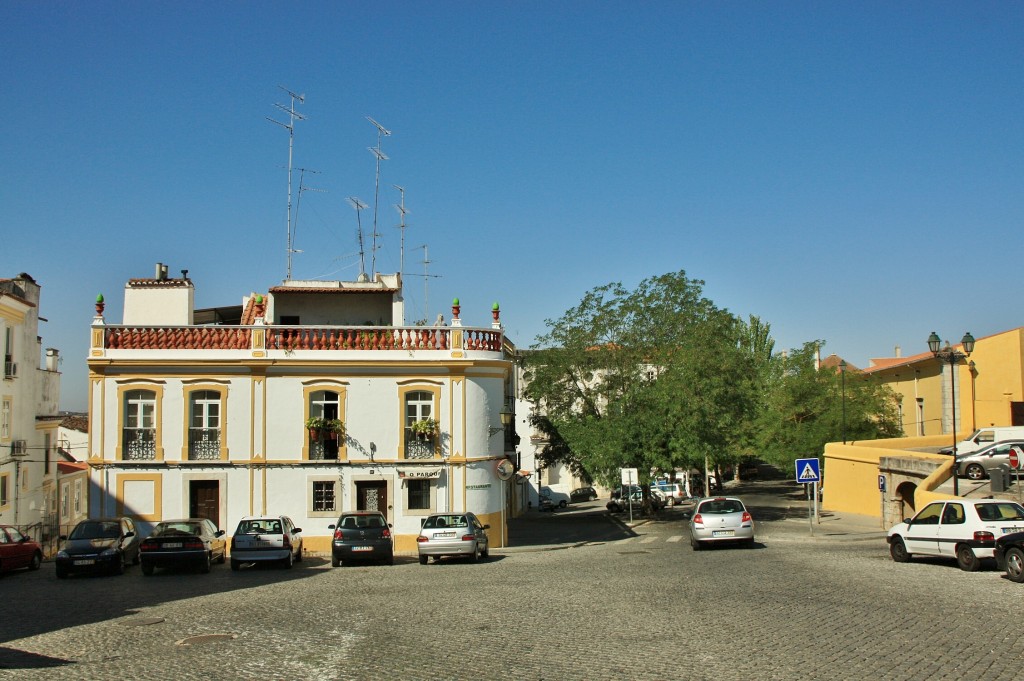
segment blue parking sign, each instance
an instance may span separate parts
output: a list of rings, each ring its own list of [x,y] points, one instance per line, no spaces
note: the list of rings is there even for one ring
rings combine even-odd
[[[820,466],[819,459],[815,458],[796,459],[796,481],[799,483],[811,483],[820,482],[821,478],[820,473]]]

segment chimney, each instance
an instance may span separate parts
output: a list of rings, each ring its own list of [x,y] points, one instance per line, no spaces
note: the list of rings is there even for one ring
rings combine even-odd
[[[58,372],[59,358],[59,350],[52,348],[46,348],[46,354],[45,367],[47,371],[54,372]]]
[[[897,358],[901,358],[901,349],[900,345],[896,345],[894,349],[894,357]]]
[[[164,281],[167,279],[168,271],[168,266],[158,262],[155,267],[155,279],[159,281]]]

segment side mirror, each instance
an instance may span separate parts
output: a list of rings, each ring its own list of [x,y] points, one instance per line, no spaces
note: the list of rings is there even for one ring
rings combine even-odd
[[[328,529],[332,529],[330,530],[336,529],[336,525],[334,524],[330,524],[329,526],[328,524]]]
[[[61,541],[67,540],[67,535],[62,535],[59,535],[59,540],[63,540]]]
[[[485,530],[490,529],[490,525],[489,524],[485,524],[484,526],[483,524],[483,529]]]
[[[909,526],[912,522],[912,519],[908,518],[904,518],[903,521],[903,522]]]
[[[295,533],[301,533],[302,531],[302,529],[298,527],[297,527],[292,531]]]
[[[218,529],[215,534],[215,537],[220,537],[225,535],[225,531],[221,529]]]
[[[128,531],[130,532],[125,533],[124,538],[128,539],[127,538],[133,537],[137,534],[133,531]]]

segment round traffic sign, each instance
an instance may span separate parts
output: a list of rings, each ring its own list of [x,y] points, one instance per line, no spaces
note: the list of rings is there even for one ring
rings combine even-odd
[[[1018,447],[1014,446],[1009,449],[1009,464],[1012,469],[1016,469],[1020,468],[1021,459],[1020,458],[1020,453]]]

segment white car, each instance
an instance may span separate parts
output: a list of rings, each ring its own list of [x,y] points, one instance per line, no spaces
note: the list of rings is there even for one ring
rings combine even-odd
[[[242,563],[259,562],[277,562],[287,568],[291,568],[294,562],[302,561],[302,543],[301,528],[296,527],[288,516],[246,516],[241,519],[231,540],[230,559],[231,569],[237,571]]]
[[[953,499],[933,502],[926,506],[915,516],[892,527],[887,534],[891,558],[897,562],[906,562],[914,555],[922,555],[955,558],[960,568],[966,571],[979,570],[981,559],[993,558],[996,539],[1007,533],[1024,531],[1024,507],[1015,502],[996,499]]]
[[[546,487],[541,487],[540,492],[540,502],[542,511],[545,505],[544,500],[547,499],[552,507],[556,506],[560,508],[566,508],[571,500],[569,495],[563,492]]]
[[[737,542],[747,546],[754,545],[754,523],[751,515],[741,500],[735,497],[710,497],[699,500],[690,518],[690,546],[696,551],[707,545],[722,542],[733,543]]]

